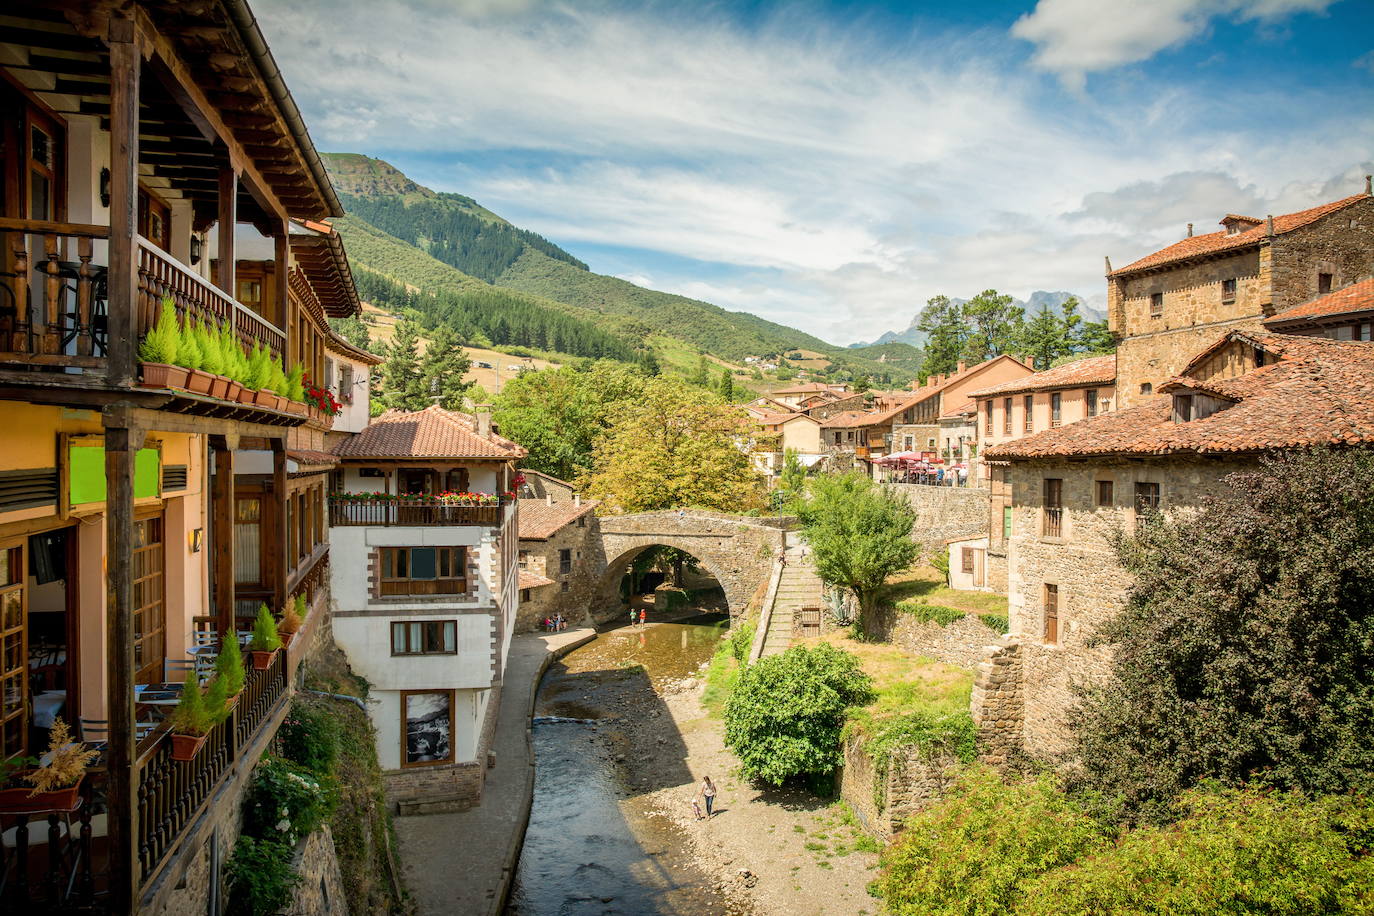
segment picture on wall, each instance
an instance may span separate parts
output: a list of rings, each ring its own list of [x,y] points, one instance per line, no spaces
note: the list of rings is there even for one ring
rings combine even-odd
[[[404,694],[403,699],[405,725],[405,765],[446,762],[452,759],[451,731],[452,721],[452,692],[413,692]]]

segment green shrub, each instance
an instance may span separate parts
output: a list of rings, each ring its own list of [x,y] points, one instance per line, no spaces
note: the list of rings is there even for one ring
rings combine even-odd
[[[1043,875],[1026,886],[1024,903],[1016,911],[1031,916],[1087,916],[1091,914],[1268,914],[1272,916],[1299,916],[1316,913],[1374,913],[1374,807],[1365,797],[1327,796],[1310,801],[1297,793],[1268,793],[1252,788],[1189,792],[1179,802],[1186,816],[1174,825],[1131,830],[1118,843],[1074,864]]]
[[[725,708],[725,742],[740,759],[744,776],[778,785],[795,776],[831,774],[840,762],[840,738],[846,709],[872,701],[871,681],[861,669],[858,658],[852,654],[823,643],[813,648],[793,647],[780,655],[766,656],[743,670]]]
[[[269,357],[269,365],[268,388],[281,396],[287,396],[289,381],[280,359]]]
[[[999,635],[1004,634],[1009,632],[1009,616],[1003,615],[988,613],[978,615],[978,618],[982,623]]]
[[[219,375],[225,375],[225,359],[218,334],[210,329],[209,325],[204,323],[198,323],[194,332],[197,345],[201,358],[201,367],[204,371]]]
[[[254,651],[271,651],[281,648],[281,641],[277,629],[275,620],[266,604],[262,603],[254,624],[253,635],[249,648]]]
[[[248,376],[248,365],[246,356],[230,323],[226,321],[221,323],[218,333],[220,350],[223,355],[224,365],[224,370],[223,374],[242,385],[246,383]]]
[[[192,670],[187,672],[181,697],[169,717],[170,729],[176,733],[185,735],[200,736],[206,735],[223,716],[223,699],[218,697],[219,707],[211,708],[202,692],[196,672]]]
[[[204,356],[200,342],[195,332],[193,319],[188,315],[185,326],[180,331],[178,339],[178,356],[177,361],[180,366],[193,370],[204,369]]]
[[[282,912],[291,902],[294,890],[301,880],[292,867],[293,849],[280,841],[257,839],[245,835],[239,837],[227,867],[229,887],[229,912],[238,916],[260,916]]]
[[[246,379],[242,382],[245,387],[255,390],[269,389],[272,375],[272,359],[270,351],[263,348],[260,343],[255,342],[247,361]]]
[[[726,641],[731,655],[742,666],[747,665],[755,633],[755,625],[751,622],[744,622],[732,629]]]
[[[178,364],[179,354],[180,330],[177,319],[173,299],[169,296],[165,296],[162,301],[158,320],[139,344],[139,360],[146,363]]]
[[[942,583],[946,586],[949,586],[949,580],[950,572],[948,551],[944,549],[940,549],[933,552],[930,558],[930,565],[941,574]]]
[[[244,833],[255,838],[279,840],[291,846],[318,828],[332,812],[337,792],[331,780],[321,778],[304,767],[282,758],[269,756],[263,758],[254,771],[252,781],[244,801]]]
[[[293,366],[287,378],[286,389],[282,394],[290,400],[300,402],[305,401],[304,378],[305,369],[302,363],[297,362]]]
[[[231,635],[223,639],[221,649],[215,660],[214,666],[217,678],[224,682],[227,695],[234,696],[242,691],[245,681],[245,675],[241,650],[237,638]]]
[[[911,615],[921,622],[934,622],[943,627],[949,624],[962,619],[967,615],[966,611],[950,607],[938,605],[932,605],[913,600],[901,601],[897,606],[898,610]]]
[[[965,772],[944,799],[910,818],[904,831],[882,856],[883,873],[874,885],[892,916],[991,916],[1014,913],[1025,883],[1041,874],[1067,864],[1108,842],[1102,827],[1045,777],[1031,782],[1007,784],[992,770],[977,766]]]
[[[339,727],[335,720],[326,710],[297,701],[292,706],[277,734],[282,756],[287,759],[323,776],[331,772],[338,755],[339,745]]]

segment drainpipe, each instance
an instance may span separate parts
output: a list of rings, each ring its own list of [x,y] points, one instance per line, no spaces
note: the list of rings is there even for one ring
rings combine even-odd
[[[335,693],[330,693],[302,688],[298,692],[326,698],[350,701],[357,705],[365,714],[368,711],[364,699],[354,696]]]

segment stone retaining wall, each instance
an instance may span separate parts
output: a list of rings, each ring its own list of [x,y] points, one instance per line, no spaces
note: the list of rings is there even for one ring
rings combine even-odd
[[[1001,770],[1017,765],[1022,755],[1022,729],[1024,714],[1024,691],[1020,644],[1010,644],[997,649],[994,654],[978,665],[971,700],[971,713],[976,728],[979,760]]]
[[[920,621],[912,615],[898,610],[889,640],[911,653],[930,657],[945,663],[972,670],[1006,643],[1002,635],[989,628],[973,613],[943,626],[933,621]]]
[[[984,536],[988,535],[989,490],[975,487],[948,487],[913,484],[892,484],[892,489],[908,501],[916,511],[917,516],[912,535],[913,539],[924,545],[927,555],[943,548],[948,540]]]
[[[349,908],[331,829],[326,825],[297,844],[293,864],[301,879],[290,905],[285,911],[285,916],[348,916]]]
[[[963,765],[955,756],[943,754],[929,759],[915,746],[895,748],[884,768],[879,769],[865,751],[862,737],[852,736],[844,741],[842,766],[838,776],[840,798],[850,805],[866,831],[884,842],[889,841],[903,826],[909,817],[942,798],[954,781]]]

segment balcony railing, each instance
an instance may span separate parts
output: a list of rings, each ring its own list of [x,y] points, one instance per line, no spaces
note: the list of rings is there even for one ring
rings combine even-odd
[[[442,499],[410,499],[398,497],[365,499],[331,497],[329,503],[329,523],[332,527],[353,526],[497,526],[502,523],[503,513],[509,509],[513,501],[502,498],[499,502],[482,505],[470,505]]]
[[[105,226],[0,217],[0,263],[8,263],[11,269],[0,274],[0,362],[97,370],[103,368],[108,347],[109,284],[107,266],[95,262],[95,243],[109,238]],[[188,315],[216,327],[228,320],[242,345],[249,350],[256,341],[280,356],[285,340],[281,330],[146,240],[136,236],[138,285],[136,329],[140,339],[157,320],[163,297],[170,294],[183,324]]]
[[[1062,537],[1063,527],[1063,507],[1045,507],[1043,511],[1043,536],[1056,538]]]

